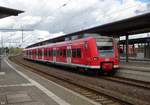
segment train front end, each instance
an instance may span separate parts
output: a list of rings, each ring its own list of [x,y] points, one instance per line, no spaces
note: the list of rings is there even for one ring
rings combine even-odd
[[[112,38],[110,37],[96,37],[98,38],[94,38],[93,44],[91,44],[91,48],[92,56],[91,65],[96,66],[94,67],[98,67],[97,68],[100,73],[113,73],[115,72],[117,68],[119,68],[118,52],[117,42]]]
[[[97,52],[98,52],[99,60],[99,64],[102,71],[103,72],[108,72],[106,73],[112,72],[116,69],[119,68],[118,53],[118,49],[117,44],[113,38],[107,37],[105,38],[96,38]]]

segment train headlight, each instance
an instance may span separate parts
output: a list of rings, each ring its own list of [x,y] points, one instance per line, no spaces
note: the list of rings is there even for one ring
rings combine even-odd
[[[98,57],[94,57],[93,60],[96,61],[100,58]]]

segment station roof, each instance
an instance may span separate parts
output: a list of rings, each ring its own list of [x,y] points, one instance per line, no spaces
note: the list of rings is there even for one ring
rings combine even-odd
[[[38,45],[42,45],[48,43],[58,42],[62,40],[64,40],[65,37],[68,37],[78,35],[85,33],[98,33],[105,36],[112,36],[116,37],[128,35],[138,34],[143,33],[150,32],[150,13],[146,13],[141,15],[136,16],[121,20],[105,24],[98,26],[88,29],[83,30],[81,31],[75,32],[68,34],[65,35],[57,38],[51,39],[41,42],[28,46],[29,47],[37,46]]]
[[[13,9],[0,6],[0,19],[3,18],[10,16],[17,16],[19,14],[24,12],[24,11]]]
[[[146,43],[150,43],[150,37],[146,37],[144,38],[139,38],[133,39],[129,39],[128,43],[131,44]],[[122,40],[118,43],[123,44],[127,43],[126,42],[125,40]]]
[[[105,24],[98,26],[88,29],[77,32],[72,33],[65,36],[71,35],[83,33],[98,33],[102,35],[111,36],[121,36],[130,35],[142,33],[150,32],[150,13],[146,13],[141,15],[136,16],[121,20]]]

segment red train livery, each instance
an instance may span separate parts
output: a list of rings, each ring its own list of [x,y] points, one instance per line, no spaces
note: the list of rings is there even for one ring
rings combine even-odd
[[[59,42],[36,47],[28,48],[24,49],[23,53],[24,58],[26,59],[44,62],[48,62],[60,65],[63,65],[77,68],[87,70],[101,72],[105,72],[107,73],[112,72],[117,68],[119,68],[118,55],[118,50],[117,45],[113,38],[109,37],[105,37],[99,36],[95,34],[85,34],[80,38],[78,38],[62,42]]]

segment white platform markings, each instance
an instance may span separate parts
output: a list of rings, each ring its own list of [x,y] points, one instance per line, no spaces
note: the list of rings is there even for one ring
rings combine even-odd
[[[5,87],[12,87],[23,86],[21,87],[26,86],[33,86],[35,85],[31,83],[27,83],[25,84],[20,84],[8,85],[0,85],[0,88]]]
[[[5,75],[5,72],[0,72],[0,75]]]
[[[50,82],[50,83],[59,87],[65,90],[66,91],[67,91],[83,99],[88,101],[94,105],[103,105],[101,104],[96,102],[80,94],[69,89],[58,84],[43,77],[37,74],[35,74],[35,75],[44,80]]]
[[[103,105],[101,104],[96,102],[82,95],[71,90],[60,85],[56,83],[45,78],[35,73],[33,74],[44,80],[50,82],[50,83],[63,89],[66,91],[67,91],[85,100],[93,104],[94,105]],[[20,67],[22,66],[16,65]]]
[[[23,73],[19,71],[10,64],[9,65],[8,61],[5,60],[7,59],[4,60],[8,65],[10,67],[23,77],[29,81],[32,82],[30,83],[34,85],[46,94],[51,98],[57,103],[60,105],[71,105],[68,103],[64,100],[59,97],[52,92],[47,89],[37,82],[33,80]]]

